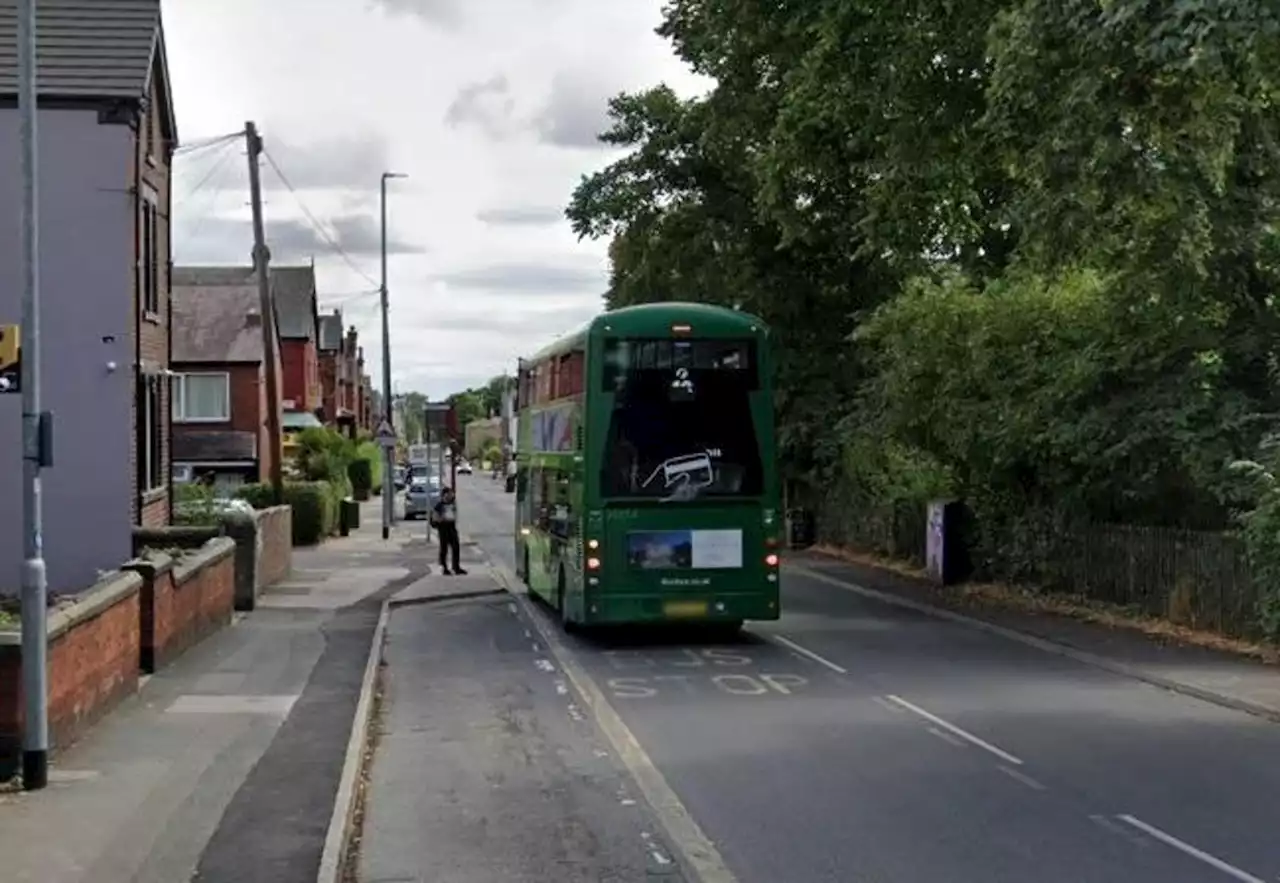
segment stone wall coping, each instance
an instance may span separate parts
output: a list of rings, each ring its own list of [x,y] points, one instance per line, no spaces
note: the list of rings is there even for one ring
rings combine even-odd
[[[173,556],[159,552],[155,557],[139,557],[130,560],[121,565],[121,570],[128,570],[137,572],[147,579],[153,579],[173,569],[176,564]]]
[[[142,575],[132,571],[114,571],[105,575],[90,588],[76,596],[72,602],[60,608],[50,609],[47,624],[47,635],[50,640],[57,638],[79,624],[90,619],[115,606],[125,599],[138,593],[144,582]],[[0,646],[21,646],[21,631],[19,627],[11,630],[0,631]]]
[[[215,537],[207,542],[199,549],[177,561],[173,567],[173,579],[175,587],[186,583],[202,570],[220,561],[233,555],[236,547],[235,541],[228,537]]]

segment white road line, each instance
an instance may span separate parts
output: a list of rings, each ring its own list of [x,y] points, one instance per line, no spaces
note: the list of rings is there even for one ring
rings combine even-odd
[[[989,752],[1014,766],[1023,766],[1023,761],[1015,756],[970,733],[963,729],[895,695],[889,695],[885,697],[890,701],[978,747]]]
[[[848,674],[847,670],[841,666],[781,635],[773,634],[771,638],[796,653],[830,669],[840,674]]]
[[[1042,791],[1047,790],[1046,786],[1035,779],[1012,767],[1002,765],[998,765],[998,769],[1024,785],[1038,791]]]
[[[1151,837],[1192,857],[1243,883],[1267,883],[1263,879],[1250,874],[1151,825],[1131,815],[1124,814],[1117,816],[1120,820],[1145,833]]]
[[[888,700],[880,696],[873,696],[872,700],[884,708],[897,714],[903,714],[907,713],[905,709],[888,701]]]
[[[1153,841],[1105,816],[1098,814],[1090,814],[1089,819],[1112,833],[1125,839],[1139,848],[1148,849],[1153,846]]]
[[[965,743],[953,735],[946,731],[935,727],[928,727],[927,731],[946,742],[958,747],[965,747]]]
[[[554,625],[544,618],[524,595],[517,595],[522,613],[542,637],[550,652],[558,661],[570,684],[583,699],[593,717],[667,832],[671,844],[688,862],[700,883],[739,883],[714,844],[706,835],[591,676],[578,661],[574,653],[556,634]],[[509,587],[515,585],[514,575],[495,567],[495,574]]]

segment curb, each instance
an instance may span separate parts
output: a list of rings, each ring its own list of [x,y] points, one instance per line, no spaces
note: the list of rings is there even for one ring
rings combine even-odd
[[[382,604],[372,640],[346,752],[333,811],[326,834],[317,877],[318,883],[341,883],[349,839],[349,830],[355,807],[358,782],[372,722],[372,712],[378,669],[382,661],[385,633],[391,607],[387,599]]]
[[[940,607],[867,587],[819,572],[798,564],[787,564],[785,569],[871,599],[960,624],[1093,667],[1222,707],[1280,723],[1280,709],[1164,677],[1135,666],[1051,640]]]

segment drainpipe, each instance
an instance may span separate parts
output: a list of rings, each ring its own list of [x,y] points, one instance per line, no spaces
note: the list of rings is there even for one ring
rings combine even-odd
[[[139,390],[144,388],[141,338],[142,334],[142,306],[140,302],[142,246],[142,225],[139,218],[141,203],[142,167],[140,139],[146,110],[146,99],[139,102],[131,127],[134,134],[133,155],[135,177],[131,195],[134,229],[134,270],[131,302],[133,307],[131,320],[135,347],[133,390],[135,418],[134,428],[135,440],[134,472],[137,524],[141,525],[143,512],[144,500],[142,473],[140,466],[142,452],[139,446],[145,434],[141,431],[144,418],[142,404],[139,400]]]

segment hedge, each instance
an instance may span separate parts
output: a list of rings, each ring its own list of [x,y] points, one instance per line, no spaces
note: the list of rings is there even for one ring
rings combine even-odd
[[[334,486],[328,482],[299,482],[286,484],[284,490],[285,500],[292,508],[293,545],[298,546],[317,545],[336,530],[339,495],[335,494]]]
[[[347,467],[352,487],[354,499],[362,501],[369,499],[373,486],[373,472],[372,465],[367,459],[356,459]]]
[[[319,481],[315,482],[286,482],[284,488],[284,503],[292,508],[293,542],[295,546],[317,544],[337,532],[339,502],[347,494],[347,488],[330,482]],[[271,486],[259,483],[245,485],[237,489],[236,496],[247,501],[257,509],[263,509],[275,504]]]

